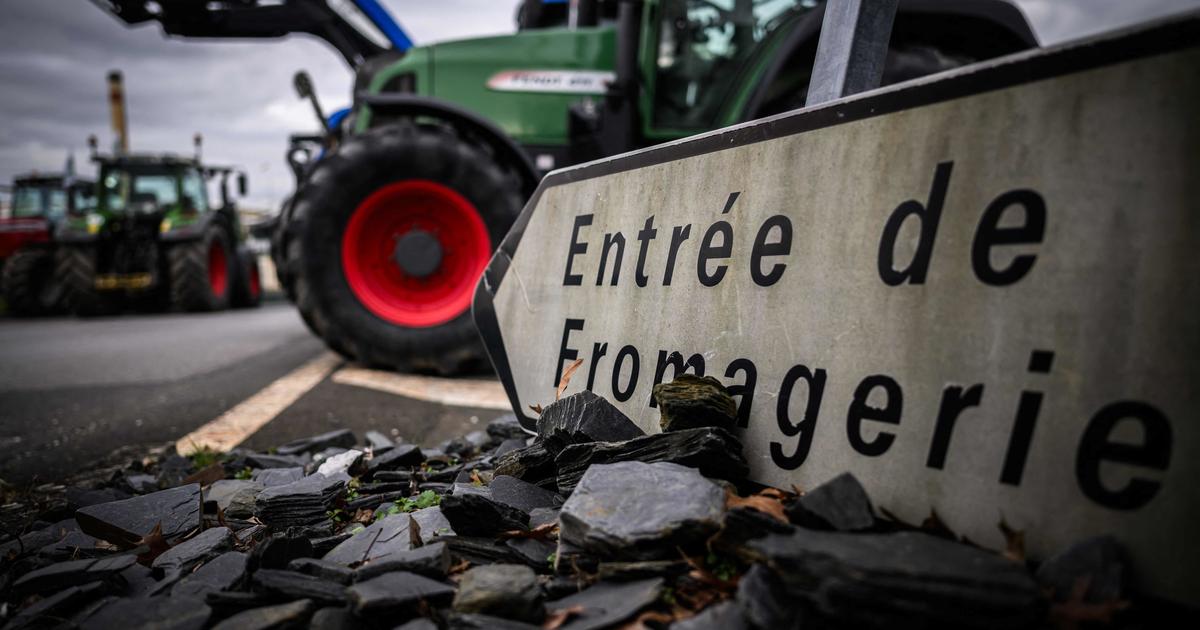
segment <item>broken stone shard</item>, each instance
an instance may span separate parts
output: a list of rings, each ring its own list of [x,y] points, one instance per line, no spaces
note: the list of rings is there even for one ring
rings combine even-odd
[[[277,448],[276,453],[286,456],[320,451],[333,447],[348,449],[356,446],[357,440],[352,431],[348,429],[341,429],[314,436],[293,441]]]
[[[660,428],[665,432],[704,427],[718,427],[732,432],[737,426],[737,405],[724,386],[717,379],[710,376],[697,376],[687,373],[676,376],[672,382],[654,385],[653,396],[660,410]]]
[[[329,604],[342,604],[345,600],[345,590],[344,585],[293,571],[272,569],[260,569],[251,576],[256,590],[276,595],[284,598],[301,599],[308,599]]]
[[[53,592],[69,587],[99,581],[109,581],[118,574],[136,563],[136,557],[129,554],[97,559],[90,559],[60,562],[26,573],[13,584],[13,589],[19,593],[30,594],[37,594]]]
[[[514,507],[527,513],[539,508],[556,508],[562,506],[563,500],[559,495],[530,483],[508,475],[500,475],[494,477],[486,487],[489,494],[494,501]]]
[[[610,442],[624,441],[644,435],[642,430],[610,402],[588,390],[580,392],[553,402],[543,410],[537,421],[537,433],[549,451],[556,454],[568,444],[599,441]]]
[[[594,630],[613,627],[631,618],[644,608],[655,602],[659,598],[663,584],[662,577],[623,583],[611,582],[600,582],[578,593],[547,604],[550,612],[565,610],[577,607],[582,610],[577,617],[563,627],[572,630]]]
[[[357,566],[363,563],[379,561],[412,548],[413,544],[410,528],[410,519],[408,514],[395,514],[384,518],[372,524],[335,547],[324,556],[323,560],[351,567]]]
[[[521,510],[496,501],[482,494],[457,494],[444,496],[440,506],[443,515],[459,535],[470,536],[491,536],[504,531],[528,529],[529,515]]]
[[[188,597],[152,597],[148,598],[122,599],[112,601],[78,625],[85,630],[110,630],[114,628],[178,630],[199,630],[207,624],[212,611],[204,601]]]
[[[513,414],[505,414],[494,419],[487,425],[486,432],[494,442],[498,443],[513,439],[525,440],[532,435],[526,432],[522,427],[517,417]]]
[[[604,557],[638,559],[655,559],[677,556],[676,546],[702,540],[718,529],[725,502],[723,489],[702,476],[697,470],[671,463],[647,463],[631,461],[596,465],[589,468],[560,512],[560,541]]]
[[[452,606],[455,611],[462,613],[475,613],[531,622],[540,622],[545,613],[541,600],[541,592],[535,573],[525,565],[497,564],[470,568],[462,576]]]
[[[217,481],[204,490],[204,503],[215,503],[218,509],[224,513],[226,517],[238,519],[248,519],[254,515],[255,499],[265,489],[265,485],[256,481],[232,479]]]
[[[353,572],[355,581],[364,581],[394,571],[404,571],[414,573],[435,579],[444,579],[450,568],[451,557],[449,549],[445,543],[438,542],[413,549],[396,553],[362,565]]]
[[[252,480],[266,487],[280,486],[292,483],[301,479],[305,476],[303,467],[287,467],[283,468],[270,468],[253,471]]]
[[[264,630],[278,628],[288,628],[302,626],[311,616],[316,606],[311,600],[301,599],[290,603],[253,609],[238,613],[213,626],[213,630]]]
[[[1088,587],[1083,596],[1084,602],[1093,603],[1120,600],[1124,594],[1125,576],[1125,554],[1121,544],[1109,535],[1084,540],[1048,558],[1040,565],[1036,574],[1037,581],[1048,590],[1055,601],[1064,601],[1070,598],[1078,580],[1088,579]]]
[[[364,455],[362,451],[352,449],[330,457],[326,459],[321,463],[316,472],[327,477],[332,477],[341,474],[354,474],[358,472],[358,467]]]
[[[381,454],[377,454],[366,462],[368,474],[373,475],[378,472],[395,470],[401,468],[416,466],[425,461],[425,457],[421,450],[418,446],[410,444],[401,444]]]
[[[786,509],[790,521],[801,526],[816,529],[834,529],[840,531],[858,531],[870,529],[875,525],[874,513],[866,491],[851,473],[843,473],[802,496]]]
[[[556,470],[555,465],[555,453],[550,452],[544,443],[540,442],[509,452],[496,459],[495,475],[507,475],[544,487],[554,488],[555,483]]]
[[[265,523],[276,528],[284,528],[295,525],[315,524],[327,519],[326,512],[331,509],[335,501],[344,491],[346,476],[327,477],[318,473],[285,485],[269,487],[259,494],[256,500],[256,516]]]
[[[804,598],[821,615],[851,627],[892,628],[900,618],[913,627],[987,629],[1028,628],[1038,625],[1039,590],[1023,567],[992,553],[918,532],[879,534],[828,532],[799,528],[791,534],[772,534],[746,544],[752,559],[765,563],[783,581],[789,594]]]
[[[371,450],[373,454],[378,455],[383,453],[395,447],[396,443],[379,431],[369,430],[364,433],[365,443]]]
[[[724,429],[707,427],[649,435],[618,443],[595,442],[570,445],[563,449],[555,460],[557,471],[557,484],[560,491],[566,493],[572,491],[586,470],[593,464],[606,464],[624,461],[659,462],[670,462],[697,469],[705,476],[735,481],[745,478],[748,473],[748,464],[743,456],[741,443]]]
[[[219,527],[206,530],[198,535],[171,548],[157,557],[150,566],[161,571],[168,571],[177,570],[188,572],[199,564],[217,556],[233,547],[234,538],[231,531],[225,527]]]
[[[287,564],[287,569],[324,580],[344,584],[348,584],[353,581],[354,571],[340,564],[314,558],[297,558]]]
[[[116,545],[128,548],[136,546],[142,538],[148,535],[161,523],[161,535],[171,544],[190,532],[199,528],[201,519],[201,490],[199,484],[189,484],[184,486],[118,501],[85,507],[76,511],[76,520],[83,532]]]
[[[450,602],[455,590],[453,586],[411,573],[399,571],[387,573],[378,577],[358,583],[346,589],[347,594],[355,613],[361,615],[368,613],[412,606],[421,601],[425,601],[434,606],[444,605]]]
[[[440,507],[434,506],[413,511],[410,516],[419,529],[419,536],[422,544],[427,544],[439,537],[457,535],[452,526],[442,513]]]
[[[241,584],[246,574],[248,555],[237,551],[228,551],[207,562],[194,572],[186,576],[171,589],[171,596],[189,596],[203,599],[208,593],[233,589]]]
[[[302,457],[291,455],[274,455],[255,453],[246,454],[245,461],[246,465],[252,468],[261,469],[293,468],[298,467],[303,468],[310,460],[306,457]]]

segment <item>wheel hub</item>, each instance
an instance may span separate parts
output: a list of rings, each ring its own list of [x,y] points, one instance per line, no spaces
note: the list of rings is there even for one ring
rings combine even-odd
[[[397,238],[392,257],[397,266],[407,275],[420,279],[424,279],[433,275],[441,265],[444,253],[442,246],[436,237],[430,232],[418,228],[407,232]]]

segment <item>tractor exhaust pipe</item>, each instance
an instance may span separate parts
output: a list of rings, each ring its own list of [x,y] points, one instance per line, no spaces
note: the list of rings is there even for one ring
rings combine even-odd
[[[122,74],[118,69],[108,72],[107,78],[112,130],[115,134],[114,145],[114,153],[121,155],[128,153],[129,147],[127,118]]]

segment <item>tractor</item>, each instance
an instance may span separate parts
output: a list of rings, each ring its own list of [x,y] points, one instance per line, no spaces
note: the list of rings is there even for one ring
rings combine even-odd
[[[53,277],[54,259],[54,235],[57,225],[71,212],[83,211],[89,198],[88,193],[95,183],[66,174],[32,174],[15,177],[11,190],[11,216],[0,220],[0,284],[7,307],[11,313],[20,316],[46,315],[58,312],[60,305],[60,290]]]
[[[87,211],[68,215],[58,230],[55,275],[63,291],[64,302],[73,313],[86,316],[113,314],[129,305],[146,310],[214,311],[232,307],[254,307],[262,295],[256,256],[243,244],[243,231],[227,187],[233,168],[206,166],[197,158],[158,154],[125,153],[108,156],[92,155],[98,167],[98,180],[92,192],[95,201]],[[246,194],[245,173],[237,173],[239,194]],[[219,198],[209,198],[209,183],[219,188]]]
[[[316,150],[289,152],[297,160],[306,152],[314,159],[293,165],[299,176],[298,187],[282,208],[272,246],[280,281],[311,329],[342,355],[370,366],[451,374],[478,366],[485,357],[469,312],[480,274],[539,181],[551,169],[609,156],[804,106],[826,3],[806,0],[527,0],[518,6],[516,34],[416,46],[376,0],[235,0],[94,0],[131,25],[156,19],[167,34],[186,37],[275,37],[304,32],[328,41],[356,71],[351,108],[322,123],[323,137]],[[886,85],[1034,47],[1038,42],[1020,10],[1009,0],[899,0],[882,81]],[[296,86],[321,111],[304,76]]]

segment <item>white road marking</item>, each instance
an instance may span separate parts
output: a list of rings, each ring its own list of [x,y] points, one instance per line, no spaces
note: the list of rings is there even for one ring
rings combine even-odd
[[[341,363],[342,359],[333,353],[326,352],[275,381],[255,394],[176,442],[176,451],[186,455],[206,446],[218,451],[228,451],[256,432],[319,383]]]
[[[511,406],[500,382],[494,380],[472,379],[452,379],[402,374],[372,370],[359,367],[345,367],[334,374],[331,380],[336,383],[373,389],[420,400],[454,406],[511,411]]]

